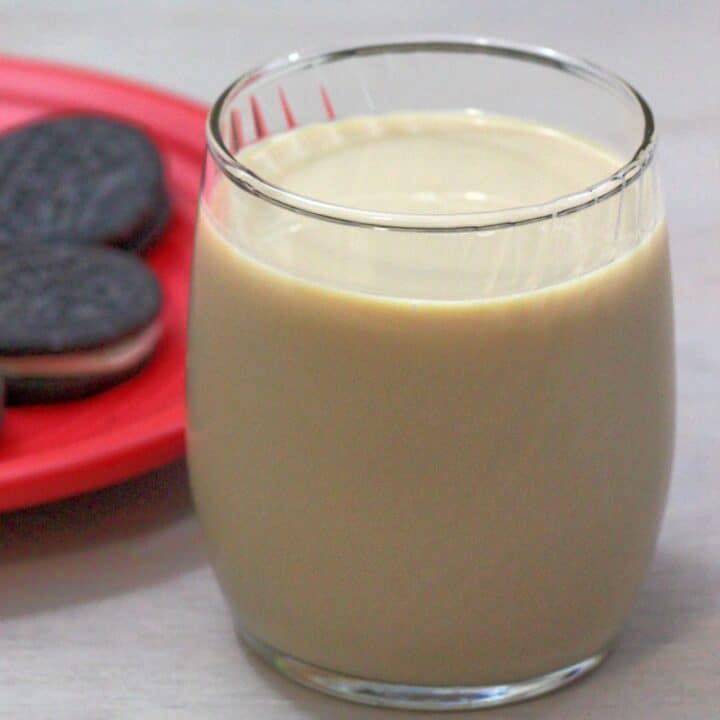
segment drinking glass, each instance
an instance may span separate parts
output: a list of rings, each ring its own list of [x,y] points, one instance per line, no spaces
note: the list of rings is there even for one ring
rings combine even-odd
[[[588,673],[604,659],[631,608],[654,547],[666,498],[673,446],[674,378],[672,301],[664,210],[657,175],[653,114],[642,96],[626,82],[589,63],[548,49],[477,38],[410,38],[310,54],[295,53],[245,73],[218,98],[210,112],[193,270],[188,357],[188,453],[193,494],[214,568],[242,639],[283,674],[314,689],[370,705],[438,710],[498,705],[545,693]],[[617,167],[597,183],[527,206],[396,212],[383,207],[347,205],[294,192],[246,163],[246,153],[289,129],[391,113],[468,112],[534,122],[570,134],[614,154]],[[287,240],[301,226],[302,241]]]

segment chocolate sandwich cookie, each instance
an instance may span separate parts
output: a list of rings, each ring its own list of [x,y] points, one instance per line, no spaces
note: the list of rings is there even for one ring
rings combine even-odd
[[[152,273],[137,257],[116,250],[55,244],[10,244],[0,241],[0,375],[5,379],[8,404],[54,402],[83,397],[112,386],[138,372],[151,357],[161,334],[159,315],[161,300],[160,286]]]
[[[138,128],[106,117],[80,115],[46,119],[14,130],[0,138],[0,241],[20,243],[40,241],[114,245],[128,250],[145,251],[159,237],[169,217],[169,203],[160,156],[153,142]]]

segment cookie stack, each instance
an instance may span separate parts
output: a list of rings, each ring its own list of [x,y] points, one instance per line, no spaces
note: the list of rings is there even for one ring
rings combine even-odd
[[[136,374],[151,358],[162,333],[159,317],[161,302],[160,284],[136,253],[144,253],[159,239],[169,216],[169,201],[160,156],[152,141],[138,128],[106,117],[83,115],[52,118],[21,127],[0,138],[0,376],[4,381],[7,404],[45,403],[77,399],[106,389]]]

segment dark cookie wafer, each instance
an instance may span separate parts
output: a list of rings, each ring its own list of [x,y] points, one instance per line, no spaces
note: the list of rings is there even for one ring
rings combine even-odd
[[[54,244],[30,244],[22,246],[0,242],[0,374],[5,376],[9,404],[55,401],[85,396],[116,383],[135,373],[145,364],[155,348],[160,330],[158,318],[161,301],[159,283],[138,258],[115,250]]]
[[[79,115],[53,118],[21,127],[0,138],[0,241],[20,243],[40,241],[86,244],[106,244],[139,251],[147,249],[159,236],[169,216],[169,204],[160,156],[152,141],[139,128],[105,117]]]
[[[52,376],[38,377],[28,377],[8,382],[7,401],[8,405],[46,404],[81,399],[110,388],[136,375],[149,359],[144,362],[122,371],[103,374],[92,373],[74,377]]]

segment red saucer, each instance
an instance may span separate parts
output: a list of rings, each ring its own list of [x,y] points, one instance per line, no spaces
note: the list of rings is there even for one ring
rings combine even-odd
[[[163,319],[164,333],[155,358],[142,373],[118,387],[84,400],[59,404],[7,409],[0,431],[0,511],[29,506],[110,485],[152,469],[184,454],[184,384],[186,311],[197,195],[204,153],[204,126],[207,108],[189,100],[133,82],[70,67],[0,56],[0,132],[36,117],[66,111],[86,111],[110,114],[142,125],[159,145],[164,160],[173,209],[171,220],[161,240],[146,258],[162,284],[164,299]]]

